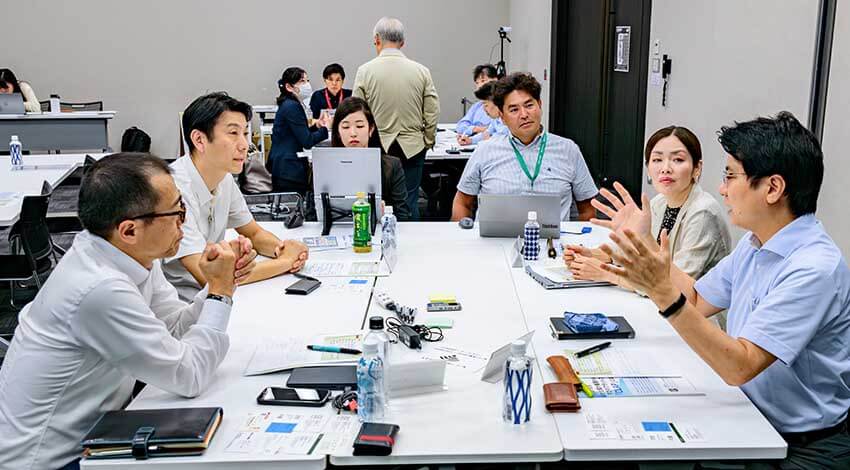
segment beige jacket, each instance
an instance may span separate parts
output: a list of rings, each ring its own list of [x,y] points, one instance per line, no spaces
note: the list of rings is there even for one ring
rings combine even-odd
[[[24,101],[25,109],[26,112],[41,112],[41,106],[32,88],[28,83],[23,81],[19,81],[19,84]]]
[[[412,157],[426,148],[432,148],[435,142],[437,122],[440,110],[438,95],[428,68],[407,58],[399,49],[385,48],[377,57],[360,66],[357,71],[352,95],[365,99],[373,112],[378,128],[383,148],[385,152],[396,139],[406,156]]]
[[[731,251],[731,235],[720,203],[696,184],[692,189],[686,201],[682,207],[669,237],[673,263],[684,272],[695,279],[699,279]],[[651,200],[652,226],[652,236],[658,236],[666,207],[666,199],[660,193]]]

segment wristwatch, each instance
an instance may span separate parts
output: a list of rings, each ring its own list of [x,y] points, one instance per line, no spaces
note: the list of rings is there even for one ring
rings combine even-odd
[[[224,295],[220,295],[211,293],[207,295],[206,299],[221,302],[229,306],[233,306],[233,301],[231,297]]]
[[[671,305],[667,308],[663,310],[659,310],[660,315],[665,318],[669,318],[680,310],[684,306],[687,301],[685,294],[680,294],[679,298]]]

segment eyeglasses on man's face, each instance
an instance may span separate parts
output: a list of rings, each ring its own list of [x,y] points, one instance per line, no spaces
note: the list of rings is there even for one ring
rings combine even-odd
[[[737,176],[746,176],[746,172],[732,172],[727,170],[723,170],[722,173],[722,180],[721,180],[723,184],[727,184]]]
[[[176,211],[162,213],[158,213],[154,212],[128,218],[129,220],[138,219],[153,219],[163,217],[179,216],[178,217],[181,224],[185,222],[186,216],[186,208],[184,202],[181,197],[179,204],[180,210]]]

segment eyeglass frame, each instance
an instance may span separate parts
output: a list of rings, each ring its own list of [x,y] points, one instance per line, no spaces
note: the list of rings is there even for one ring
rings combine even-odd
[[[153,219],[163,217],[178,216],[181,224],[185,223],[186,217],[187,212],[185,203],[181,196],[179,203],[180,209],[181,210],[164,213],[158,213],[154,212],[148,213],[133,217],[129,217],[125,220],[146,219]]]
[[[727,170],[723,170],[722,181],[723,184],[726,184],[736,176],[747,176],[747,172],[731,172]]]

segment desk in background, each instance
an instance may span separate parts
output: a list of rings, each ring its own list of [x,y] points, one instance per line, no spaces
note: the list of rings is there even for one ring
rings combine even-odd
[[[43,152],[52,151],[75,151],[88,150],[108,151],[109,147],[108,132],[109,121],[116,115],[116,111],[103,111],[100,112],[36,113],[29,113],[25,115],[0,115],[0,142],[9,142],[12,135],[17,135],[21,141],[25,151]]]
[[[25,169],[12,171],[7,156],[4,161],[0,161],[0,191],[20,194],[5,203],[0,202],[0,227],[13,225],[19,219],[23,196],[41,194],[42,185],[45,180],[55,187],[71,174],[75,169],[82,165],[86,155],[99,159],[106,155],[102,153],[92,153],[88,154],[32,155],[24,155],[24,161]]]

